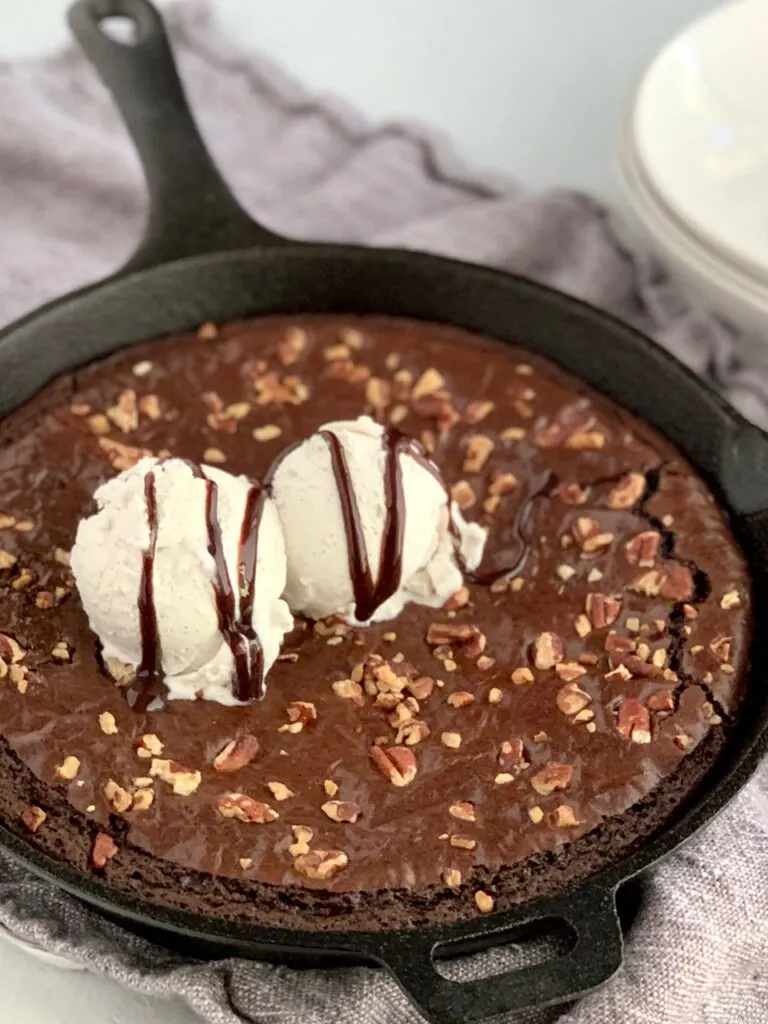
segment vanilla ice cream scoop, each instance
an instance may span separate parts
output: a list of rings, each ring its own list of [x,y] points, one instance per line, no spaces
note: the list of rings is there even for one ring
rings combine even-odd
[[[80,523],[70,562],[86,613],[101,642],[105,664],[116,662],[134,670],[139,682],[163,679],[170,698],[192,699],[198,696],[226,704],[250,701],[263,693],[264,677],[278,656],[282,639],[294,624],[287,604],[281,598],[286,583],[286,560],[281,527],[274,505],[264,490],[246,478],[176,458],[145,459],[100,487],[95,494],[98,511]]]
[[[336,614],[359,624],[390,619],[399,614],[408,601],[439,608],[463,585],[462,567],[474,569],[482,557],[486,534],[478,524],[468,524],[450,498],[437,466],[428,458],[420,444],[393,428],[384,428],[366,416],[353,421],[332,422],[279,458],[272,472],[271,492],[282,524],[288,564],[285,597],[292,610],[316,619]]]

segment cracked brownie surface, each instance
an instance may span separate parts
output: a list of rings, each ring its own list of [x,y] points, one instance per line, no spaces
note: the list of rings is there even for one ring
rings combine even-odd
[[[137,346],[58,381],[0,425],[0,731],[0,811],[8,824],[51,855],[158,902],[260,921],[309,927],[396,927],[483,912],[553,891],[601,868],[670,818],[716,757],[741,698],[750,636],[750,590],[744,558],[708,488],[665,439],[545,360],[450,327],[392,319],[325,317],[261,318]],[[483,563],[443,611],[409,605],[398,619],[359,630],[337,621],[298,622],[269,676],[265,699],[246,708],[178,701],[138,714],[104,671],[66,563],[79,519],[91,511],[94,488],[144,455],[170,453],[260,479],[280,450],[331,420],[354,418],[365,412],[420,439],[441,469],[464,513],[490,530]]]

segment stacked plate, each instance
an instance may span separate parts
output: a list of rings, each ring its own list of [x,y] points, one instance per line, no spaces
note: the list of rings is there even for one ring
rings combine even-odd
[[[732,322],[764,350],[768,340],[768,0],[738,0],[713,11],[672,40],[648,69],[634,93],[619,146],[619,169],[627,200],[638,224],[694,302]]]

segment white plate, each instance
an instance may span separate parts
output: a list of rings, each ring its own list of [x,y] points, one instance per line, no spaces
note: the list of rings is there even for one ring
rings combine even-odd
[[[632,135],[637,158],[662,201],[710,248],[722,250],[733,261],[768,279],[768,0],[740,0],[726,5],[695,23],[665,47],[645,74],[637,92],[632,123]]]

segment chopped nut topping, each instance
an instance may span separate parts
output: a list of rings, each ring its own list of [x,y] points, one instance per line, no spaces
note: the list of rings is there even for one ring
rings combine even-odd
[[[512,492],[517,487],[517,478],[511,472],[493,472],[492,479],[488,489],[489,494],[496,497],[503,496]]]
[[[662,536],[655,530],[648,530],[638,534],[624,545],[627,561],[632,565],[636,565],[640,567],[652,567],[655,563],[659,550]]]
[[[539,731],[533,737],[535,742],[548,742],[549,738],[548,734],[544,731]]]
[[[295,842],[288,847],[288,851],[292,857],[296,857],[308,853],[313,836],[313,830],[307,826],[303,825],[295,825],[291,827]]]
[[[514,670],[511,675],[512,682],[516,685],[520,685],[529,684],[533,682],[535,678],[532,671],[528,667],[522,666]]]
[[[317,717],[317,712],[316,707],[313,702],[299,701],[293,701],[287,705],[287,714],[291,722],[300,722],[305,725],[307,725],[315,721]]]
[[[147,394],[138,399],[138,409],[139,413],[146,416],[151,420],[156,421],[161,419],[162,413],[158,397],[153,394]]]
[[[505,771],[509,771],[513,769],[517,771],[521,770],[529,766],[526,756],[525,747],[522,738],[515,737],[510,740],[502,741],[497,758],[498,764]]]
[[[88,417],[86,421],[90,430],[94,435],[101,436],[108,434],[111,429],[109,420],[103,413],[97,413]]]
[[[331,797],[335,797],[338,792],[339,788],[336,782],[330,779],[325,779],[323,783],[323,787],[325,792],[327,796]]]
[[[741,603],[740,597],[737,591],[731,590],[723,595],[720,601],[720,607],[725,610],[728,610],[740,607]]]
[[[666,600],[679,601],[689,601],[695,593],[695,587],[693,577],[689,568],[680,564],[674,564],[669,568],[667,576],[662,581],[660,589],[660,596]]]
[[[668,712],[674,710],[674,698],[671,690],[661,690],[651,695],[647,701],[647,706],[650,710],[658,712]]]
[[[435,685],[435,680],[431,677],[425,676],[421,676],[416,679],[408,681],[407,688],[410,694],[416,699],[420,701],[426,700],[433,692]]]
[[[441,742],[443,746],[452,749],[458,749],[461,745],[462,739],[459,733],[447,731],[441,734]]]
[[[442,375],[434,368],[428,368],[421,376],[414,386],[411,397],[415,400],[427,396],[431,395],[440,390],[444,387],[445,381]]]
[[[458,888],[462,882],[462,876],[460,871],[456,869],[451,868],[443,871],[442,876],[441,876],[444,883],[451,888]]]
[[[223,816],[229,818],[235,818],[240,821],[250,823],[266,824],[276,820],[279,816],[277,812],[267,804],[256,800],[243,793],[234,792],[222,794],[219,798],[217,806],[219,813]]]
[[[598,630],[614,623],[618,617],[621,609],[621,600],[601,593],[591,593],[587,595],[585,609],[593,627]]]
[[[512,426],[501,431],[500,437],[502,441],[519,441],[524,439],[527,433],[525,429],[518,426]]]
[[[467,706],[474,703],[475,699],[474,695],[467,691],[457,691],[450,694],[447,699],[447,703],[454,708],[459,708]]]
[[[590,704],[592,699],[590,695],[579,687],[576,683],[570,683],[559,690],[555,700],[560,711],[567,715],[574,715],[580,712]]]
[[[246,870],[252,866],[253,862],[252,858],[247,857],[245,858],[239,858],[239,864],[242,869]]]
[[[401,787],[410,784],[416,776],[418,767],[415,755],[407,746],[394,746],[385,750],[375,744],[371,749],[371,757],[377,767],[389,780],[392,784]]]
[[[118,847],[110,836],[105,833],[101,832],[95,837],[91,853],[91,863],[94,868],[98,870],[103,870],[108,862],[118,853]]]
[[[304,727],[304,722],[299,721],[282,724],[278,729],[279,732],[285,732],[293,734],[297,734],[302,731]]]
[[[558,676],[565,682],[571,682],[581,677],[586,674],[587,669],[576,661],[569,661],[567,662],[561,662],[555,666],[555,670]]]
[[[256,404],[260,406],[269,404],[284,405],[300,405],[308,399],[310,394],[307,386],[297,376],[286,376],[282,378],[275,371],[269,371],[258,376],[254,380],[254,389],[256,393]]]
[[[26,652],[13,637],[4,634],[0,634],[0,658],[6,662],[16,664],[22,661],[26,657]]]
[[[146,787],[140,789],[133,795],[131,809],[133,811],[146,811],[151,807],[154,801],[154,789]]]
[[[556,634],[549,632],[543,632],[536,640],[534,644],[534,661],[535,667],[541,670],[546,670],[554,667],[563,659],[564,647],[562,639]]]
[[[124,433],[128,433],[137,429],[138,425],[138,414],[135,390],[127,389],[120,394],[115,405],[106,410],[107,417]]]
[[[218,337],[218,328],[213,322],[207,321],[199,326],[196,332],[197,338],[201,340],[210,341]]]
[[[528,814],[530,819],[534,824],[538,824],[542,821],[544,817],[544,813],[542,809],[537,804],[528,809]]]
[[[274,440],[280,437],[282,433],[282,429],[278,426],[274,424],[269,424],[255,428],[252,432],[253,438],[257,441],[263,443]]]
[[[466,606],[469,602],[470,598],[469,590],[466,586],[462,586],[444,603],[443,608],[448,611],[454,611]]]
[[[223,451],[216,447],[207,447],[203,453],[203,462],[214,465],[219,464],[223,464],[227,461],[227,457]]]
[[[470,850],[474,849],[476,846],[476,840],[456,834],[449,836],[449,843],[452,847]]]
[[[479,910],[484,913],[490,913],[494,908],[494,898],[480,889],[475,894],[475,902]]]
[[[619,733],[630,738],[633,742],[642,744],[651,742],[651,734],[650,715],[648,709],[638,699],[631,697],[625,697],[620,701],[617,711],[617,721],[616,728]]]
[[[481,434],[473,434],[468,437],[466,445],[466,452],[463,467],[463,471],[469,473],[477,473],[481,471],[485,465],[495,446],[491,438]]]
[[[152,456],[152,452],[148,449],[127,445],[107,437],[99,437],[99,446],[105,453],[109,462],[114,469],[121,471],[132,468],[143,458]]]
[[[245,734],[226,744],[213,760],[213,766],[216,771],[223,772],[234,772],[250,763],[259,751],[260,744],[256,737],[250,734]]]
[[[142,734],[140,741],[140,745],[137,750],[138,756],[149,757],[158,757],[163,753],[164,745],[155,734]]]
[[[578,826],[579,822],[570,806],[562,804],[555,809],[552,815],[553,824],[557,827],[573,827]]]
[[[71,653],[68,644],[64,641],[59,641],[53,648],[51,652],[51,657],[55,660],[61,662],[71,662]]]
[[[356,803],[336,800],[329,800],[321,806],[321,810],[332,820],[341,823],[355,823],[360,815],[361,809]]]
[[[428,628],[426,638],[428,645],[438,648],[453,641],[459,643],[468,657],[475,658],[484,652],[486,641],[485,635],[475,625],[442,623],[432,622]],[[442,657],[442,652],[435,650],[434,654],[438,657]]]
[[[65,758],[63,762],[56,767],[55,772],[56,776],[63,780],[70,781],[76,777],[80,768],[80,761],[76,756],[70,755]]]
[[[472,507],[476,502],[476,496],[475,492],[469,483],[465,479],[455,483],[451,489],[451,494],[452,500],[456,502],[460,510],[465,511]]]
[[[575,618],[574,625],[575,629],[579,637],[584,638],[590,633],[592,628],[590,620],[585,614],[580,614]]]
[[[35,600],[36,607],[47,610],[54,606],[54,599],[53,594],[48,591],[42,590],[37,593]]]
[[[494,687],[489,690],[487,701],[492,704],[497,704],[501,702],[503,695],[501,689]]]
[[[554,762],[549,762],[531,778],[531,784],[535,791],[541,795],[547,795],[556,790],[566,789],[573,777],[573,766]]]
[[[512,773],[505,772],[497,773],[494,779],[494,783],[500,785],[507,784],[514,781],[515,777]]]
[[[610,509],[619,510],[626,510],[634,507],[644,494],[646,486],[645,477],[639,473],[629,473],[618,482],[610,492],[607,498],[607,505]]]
[[[562,501],[567,504],[577,506],[585,503],[587,499],[587,491],[577,483],[573,482],[571,483],[561,483],[557,489],[557,494]]]
[[[562,564],[557,567],[556,572],[558,576],[563,582],[567,582],[575,575],[576,571],[574,568],[566,564]]]
[[[267,782],[267,787],[277,801],[284,801],[296,795],[285,784],[275,781]]]
[[[353,701],[358,704],[364,704],[363,690],[362,686],[358,683],[350,679],[336,681],[332,683],[332,691],[339,697]]]
[[[118,813],[123,813],[131,807],[132,802],[132,798],[131,794],[112,779],[109,779],[104,787],[104,792],[113,810]]]
[[[172,786],[174,794],[184,796],[190,795],[196,791],[200,784],[202,776],[200,771],[192,771],[177,762],[164,759],[152,758],[149,775],[158,778]]]
[[[598,431],[577,431],[565,440],[565,448],[572,450],[598,450],[603,448],[605,444],[605,435]]]
[[[474,822],[476,819],[475,808],[474,804],[468,801],[463,801],[453,804],[449,808],[449,814],[454,817],[460,820]]]
[[[43,809],[35,805],[30,805],[23,810],[20,815],[21,820],[28,830],[33,833],[37,832],[48,816]]]
[[[348,856],[344,851],[334,850],[330,851],[324,850],[316,850],[296,856],[294,862],[294,869],[312,879],[326,880],[348,865]]]
[[[324,350],[324,357],[327,362],[333,362],[350,359],[352,354],[350,348],[342,342],[327,346]]]
[[[695,741],[692,736],[680,730],[674,735],[674,741],[678,747],[684,750],[689,750],[693,746]]]
[[[495,406],[492,401],[484,400],[476,400],[468,403],[465,415],[465,421],[471,425],[475,425],[485,419],[493,410]]]
[[[280,362],[283,366],[287,366],[292,365],[298,361],[305,348],[307,340],[306,332],[302,328],[296,327],[290,327],[286,332],[285,337],[277,344],[277,355]]]
[[[726,663],[730,661],[731,655],[731,651],[732,637],[728,636],[717,636],[710,642],[709,647],[713,655],[722,663]]]
[[[99,724],[102,732],[107,735],[112,735],[118,732],[115,716],[110,711],[104,711],[99,716]]]

